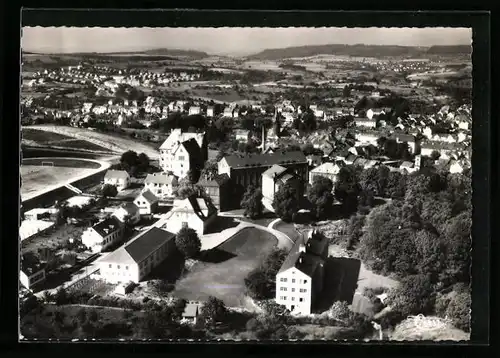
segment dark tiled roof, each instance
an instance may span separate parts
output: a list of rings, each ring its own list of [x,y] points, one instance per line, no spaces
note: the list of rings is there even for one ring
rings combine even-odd
[[[274,179],[276,177],[274,176],[279,176],[284,173],[287,169],[281,166],[277,165],[273,165],[262,174],[263,176],[267,176]]]
[[[199,157],[200,153],[200,148],[197,141],[193,138],[183,142],[182,144],[186,150],[188,152],[191,159],[191,160],[195,158]]]
[[[231,168],[241,168],[251,166],[261,166],[284,165],[296,163],[302,163],[307,164],[307,160],[302,151],[292,151],[288,152],[278,151],[273,153],[240,155],[236,154],[223,157]]]
[[[169,232],[165,230],[158,228],[154,227],[139,236],[124,247],[127,252],[137,263],[141,262],[153,252],[163,245],[167,242],[174,239],[175,234]]]
[[[300,252],[300,245],[304,243],[303,239],[299,238],[294,244],[289,254],[280,268],[279,272],[284,272],[290,268],[295,267],[302,272],[307,275],[311,277],[313,276],[315,271],[318,266],[323,263],[323,260],[318,256],[309,252]]]
[[[323,235],[319,233],[314,233],[311,237],[307,242],[306,247],[306,251],[312,254],[319,256],[323,255],[323,253],[325,249],[329,244],[328,239]]]
[[[144,182],[145,183],[168,184],[166,185],[171,184],[175,185],[177,183],[177,179],[174,175],[165,173],[154,173],[152,174],[148,174]]]
[[[121,223],[116,217],[112,216],[94,225],[93,228],[97,233],[103,237],[105,237],[114,232],[120,229],[122,224]]]
[[[205,187],[219,187],[225,184],[230,180],[229,176],[225,173],[223,174],[219,174],[215,175],[213,179],[209,180],[205,178],[201,178],[199,182],[198,181],[198,185]]]
[[[122,208],[123,208],[130,214],[134,215],[135,214],[139,211],[139,208],[135,204],[131,202],[128,202],[124,204],[123,203]]]
[[[149,190],[147,190],[143,192],[139,195],[141,196],[151,204],[152,204],[158,201],[158,198]]]

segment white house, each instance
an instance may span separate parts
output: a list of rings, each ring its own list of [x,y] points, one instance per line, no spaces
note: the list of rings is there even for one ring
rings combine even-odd
[[[190,323],[192,324],[196,324],[197,320],[198,317],[201,311],[202,305],[202,303],[198,301],[188,301],[186,305],[184,310],[182,314],[182,322]]]
[[[360,144],[370,144],[377,145],[377,141],[380,137],[380,133],[379,132],[371,131],[359,131],[355,133],[355,135],[356,141]]]
[[[191,106],[189,109],[188,114],[191,115],[196,115],[200,114],[201,110],[199,106]]]
[[[20,279],[21,284],[26,288],[29,289],[38,283],[44,281],[46,277],[45,264],[41,263],[34,255],[26,254],[21,256]]]
[[[376,126],[376,120],[374,119],[366,118],[362,118],[358,117],[354,120],[357,127],[375,128]]]
[[[140,220],[140,215],[139,208],[133,203],[125,203],[113,212],[113,216],[114,216],[124,223],[137,224]]]
[[[130,182],[131,180],[129,175],[126,171],[118,170],[108,170],[105,175],[104,180],[104,185],[108,184],[116,186],[117,190],[121,191],[129,187],[130,186]]]
[[[276,276],[276,303],[283,305],[294,314],[305,315],[309,315],[320,294],[323,289],[324,271],[325,260],[328,258],[328,239],[323,235],[313,231],[306,240],[301,238],[296,241]]]
[[[235,139],[242,142],[247,142],[250,131],[241,129],[237,129],[235,130],[234,131]]]
[[[134,199],[134,203],[139,209],[140,215],[150,215],[156,212],[158,205],[159,199],[149,190],[145,190]]]
[[[100,274],[105,281],[112,283],[124,283],[131,282],[138,283],[156,267],[175,251],[175,235],[157,227],[154,227],[141,233],[125,245],[106,256],[99,264]]]
[[[208,149],[205,138],[205,133],[184,132],[180,129],[174,129],[169,136],[160,147],[160,166],[164,172],[172,172],[180,178],[184,177],[189,170],[189,166],[197,160],[201,162],[200,164],[206,160],[208,156]],[[196,144],[194,144],[192,140],[194,140]],[[183,144],[188,141],[190,143]],[[183,149],[179,149],[182,145]]]
[[[165,229],[174,233],[178,233],[181,228],[188,227],[194,230],[201,236],[206,233],[217,217],[217,210],[213,204],[203,198],[197,198],[192,196],[183,200],[178,200],[174,201],[174,207],[165,216]]]
[[[345,166],[345,163],[341,161],[334,162],[336,163],[328,162],[324,163],[310,171],[309,176],[309,184],[313,184],[315,177],[320,176],[328,178],[334,183],[337,181],[337,176],[341,169],[341,168]]]
[[[174,194],[174,192],[178,185],[178,180],[176,176],[172,174],[162,172],[160,173],[156,173],[148,174],[144,182],[144,190],[148,190],[152,192],[156,196],[159,198],[168,197],[172,197]]]
[[[269,209],[273,211],[271,202],[273,202],[275,193],[279,190],[282,185],[286,184],[294,186],[296,190],[298,197],[302,196],[303,192],[303,185],[301,182],[299,177],[289,169],[278,165],[274,165],[262,173],[262,193],[265,200],[263,202],[265,206]]]
[[[93,252],[96,253],[100,252],[110,246],[122,240],[123,236],[123,224],[116,216],[112,216],[107,218],[84,231],[81,238],[84,245]]]
[[[207,110],[207,117],[214,117],[214,108],[212,107],[208,107]]]

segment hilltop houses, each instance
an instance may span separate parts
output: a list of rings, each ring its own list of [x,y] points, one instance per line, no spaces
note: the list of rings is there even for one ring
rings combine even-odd
[[[328,257],[328,239],[319,232],[313,231],[308,236],[307,241],[301,238],[296,241],[276,276],[276,303],[283,305],[293,313],[303,315],[311,314],[313,307],[323,289],[324,281],[325,262]]]

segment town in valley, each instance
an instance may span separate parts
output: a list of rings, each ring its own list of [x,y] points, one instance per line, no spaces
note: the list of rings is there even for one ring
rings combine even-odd
[[[134,51],[42,51],[31,45],[52,31],[70,31],[66,28],[24,28],[22,45],[19,312],[21,341],[57,339],[63,341],[174,339],[227,340],[470,340],[470,279],[472,207],[471,165],[472,113],[471,29],[448,29],[466,42],[439,34],[440,29],[392,29],[395,38],[404,32],[413,34],[416,43],[365,44],[363,37],[344,44],[339,36],[324,45],[305,42],[286,47],[270,45],[243,55],[201,50],[186,37],[183,49],[168,42],[170,28],[156,29],[166,41],[150,49]],[[426,31],[453,42],[420,44],[420,31]],[[100,37],[100,28],[80,28],[81,34]],[[139,34],[144,29],[122,28],[124,39]],[[263,29],[261,39],[274,37],[276,29]],[[235,37],[234,43],[252,40]]]

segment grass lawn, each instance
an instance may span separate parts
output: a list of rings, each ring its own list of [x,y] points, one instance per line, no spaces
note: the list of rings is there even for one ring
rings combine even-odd
[[[108,333],[110,338],[132,338],[133,334],[132,329],[133,325],[143,314],[142,312],[108,307],[93,307],[77,305],[56,306],[54,305],[44,305],[40,311],[34,310],[21,319],[20,331],[23,336],[28,339],[32,338],[43,339],[53,338],[64,339],[72,339],[77,337],[90,339],[95,337],[91,335],[86,336],[78,334],[80,324],[76,321],[77,312],[83,308],[87,313],[91,311],[96,311],[98,315],[98,321],[94,324],[98,324],[102,328],[99,336],[104,339],[103,334]],[[54,323],[54,312],[61,312],[63,317],[62,323]]]
[[[203,260],[198,261],[177,283],[172,295],[192,300],[205,300],[210,296],[214,296],[224,301],[226,305],[234,307],[243,305],[245,289],[244,280],[248,273],[260,265],[263,259],[270,253],[277,243],[277,239],[272,235],[264,231],[253,228],[245,228],[218,247],[204,253]]]
[[[22,138],[27,140],[31,140],[40,143],[40,144],[48,142],[72,139],[71,137],[57,133],[40,130],[29,128],[22,128]]]
[[[33,166],[41,166],[43,162],[52,162],[54,165],[54,167],[63,167],[85,169],[98,169],[102,166],[100,164],[92,161],[69,158],[52,157],[50,158],[27,158],[23,159],[21,168],[28,165]]]
[[[108,152],[109,150],[108,149],[103,147],[84,140],[74,139],[70,139],[72,140],[68,140],[59,142],[54,142],[50,143],[54,146],[61,147],[67,147],[71,149],[79,149],[97,151],[104,151]]]

